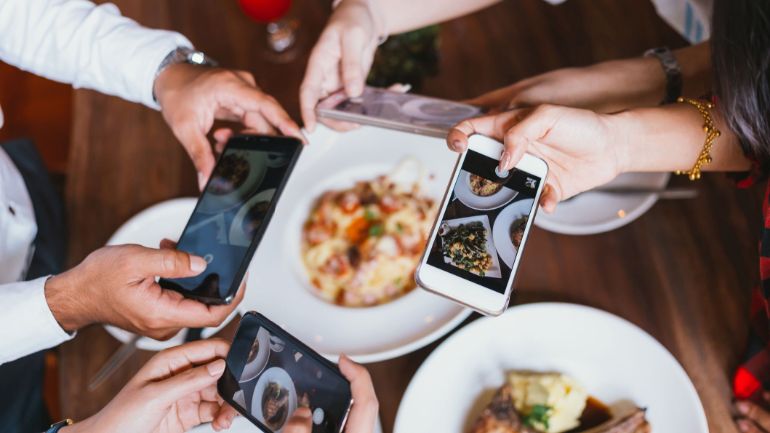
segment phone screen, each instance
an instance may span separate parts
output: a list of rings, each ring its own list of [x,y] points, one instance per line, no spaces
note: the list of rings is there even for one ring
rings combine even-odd
[[[338,433],[342,427],[351,403],[350,384],[334,366],[264,317],[250,312],[242,320],[226,360],[227,369],[219,383],[220,394],[259,427],[274,432],[279,432],[298,407],[307,407],[312,411],[313,433]]]
[[[192,294],[202,299],[226,299],[235,293],[253,252],[252,245],[269,216],[268,212],[293,163],[293,158],[301,145],[297,140],[274,137],[244,136],[236,137],[229,142],[219,160],[177,245],[177,249],[203,257],[207,264],[206,270],[197,277],[161,280],[161,286]]]
[[[345,99],[334,107],[335,110],[384,119],[404,124],[415,125],[447,130],[462,120],[481,114],[481,110],[477,107],[461,103],[416,95],[366,87],[364,91],[360,97]]]
[[[469,149],[452,190],[452,197],[440,222],[437,238],[433,242],[427,261],[430,265],[504,295],[524,235],[528,220],[532,212],[541,178],[530,173],[515,169],[507,173],[497,173],[498,161]]]

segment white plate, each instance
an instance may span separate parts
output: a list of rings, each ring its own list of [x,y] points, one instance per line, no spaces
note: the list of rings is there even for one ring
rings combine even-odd
[[[534,199],[523,199],[512,204],[502,210],[495,220],[492,231],[492,238],[499,254],[503,261],[508,267],[512,267],[516,257],[517,249],[513,244],[510,234],[510,228],[514,221],[529,214],[534,204]]]
[[[269,202],[273,197],[277,189],[270,189],[268,190],[262,191],[251,198],[238,210],[232,221],[229,233],[229,244],[236,245],[248,248],[251,244],[253,237],[253,233],[247,234],[243,227],[243,223],[249,212],[253,206],[262,202]]]
[[[590,394],[609,404],[627,399],[647,409],[647,417],[654,433],[707,433],[708,427],[704,411],[693,384],[675,358],[657,341],[638,327],[625,320],[601,310],[572,304],[544,303],[514,307],[498,318],[486,318],[478,320],[460,330],[448,339],[429,356],[414,376],[400,405],[395,424],[394,433],[428,432],[459,433],[465,432],[488,400],[474,404],[483,392],[502,386],[505,371],[516,370],[557,371],[570,375],[584,386]]]
[[[494,194],[487,196],[480,196],[474,193],[470,188],[470,173],[464,170],[462,170],[458,178],[457,185],[454,191],[456,198],[468,207],[472,209],[485,211],[496,209],[505,205],[515,198],[518,192],[506,187],[502,188]]]
[[[250,168],[247,177],[241,185],[231,192],[223,195],[208,194],[201,203],[199,211],[203,213],[218,213],[231,208],[241,203],[244,196],[259,187],[266,173],[268,164],[275,164],[275,156],[270,157],[261,152],[234,151],[249,160]]]
[[[450,230],[456,228],[462,224],[468,224],[474,222],[481,222],[486,232],[486,249],[491,258],[493,263],[489,270],[485,273],[485,277],[496,278],[502,278],[501,269],[497,255],[497,251],[492,238],[492,232],[488,216],[486,215],[475,215],[477,216],[466,217],[443,221],[442,224],[448,226]],[[444,262],[457,267],[449,257],[443,256]],[[475,272],[471,272],[477,275]]]
[[[178,198],[156,204],[142,211],[130,219],[117,230],[108,241],[106,245],[137,244],[147,247],[158,248],[160,241],[165,238],[177,241],[181,235],[187,222],[195,207],[197,198]],[[140,338],[137,342],[137,348],[144,350],[157,351],[182,344],[187,330],[183,329],[177,335],[166,341],[160,341],[145,337]],[[105,325],[105,329],[115,338],[123,343],[130,341],[135,334],[113,326]],[[208,338],[225,326],[237,313],[237,309],[217,328],[203,328],[202,338]]]
[[[657,198],[654,194],[644,195],[615,195],[587,192],[569,200],[559,204],[553,214],[539,212],[534,222],[539,227],[553,232],[572,235],[587,235],[601,233],[614,230],[632,222],[650,209],[656,203]],[[670,177],[670,173],[626,173],[607,184],[614,187],[630,186],[637,187],[664,188],[667,184]]]
[[[315,296],[300,257],[301,229],[316,199],[326,190],[352,187],[356,180],[368,180],[392,170],[402,161],[411,157],[421,162],[428,173],[421,191],[439,201],[445,191],[458,156],[447,149],[444,140],[385,129],[364,126],[342,135],[320,125],[309,137],[310,144],[303,151],[276,207],[275,213],[251,264],[247,291],[240,311],[257,310],[333,361],[342,352],[359,362],[373,362],[397,357],[426,345],[453,329],[469,315],[470,311],[452,302],[417,289],[392,302],[375,307],[349,308],[333,305]]]
[[[255,418],[264,424],[268,425],[262,412],[262,398],[265,390],[270,383],[276,383],[288,391],[288,405],[286,417],[280,427],[273,432],[280,433],[285,423],[297,408],[297,392],[293,381],[288,373],[283,369],[279,367],[271,367],[264,372],[259,378],[255,387],[251,402],[252,402],[251,412]]]
[[[239,379],[239,383],[249,382],[258,376],[266,366],[271,352],[270,343],[270,333],[264,328],[259,328],[256,338],[258,342],[258,352],[254,359],[246,364]]]

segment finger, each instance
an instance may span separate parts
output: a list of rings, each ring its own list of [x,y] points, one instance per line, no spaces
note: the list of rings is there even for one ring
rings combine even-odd
[[[550,214],[554,212],[556,207],[560,201],[560,198],[555,189],[548,183],[544,188],[542,195],[541,193],[540,203],[539,203],[541,207],[545,212]]]
[[[499,164],[500,170],[510,170],[518,164],[524,155],[528,148],[528,143],[515,143],[514,141],[513,130],[512,129],[505,133],[503,142],[504,144],[504,149]]]
[[[257,112],[250,111],[245,113],[241,119],[241,123],[246,127],[254,131],[259,134],[271,135],[275,134],[275,128],[263,117],[261,113]]]
[[[180,278],[198,275],[206,269],[207,263],[202,257],[195,256],[179,250],[165,248],[159,249],[155,249],[140,247],[132,257],[138,273],[146,277],[151,277]]]
[[[203,401],[198,404],[198,424],[207,423],[213,421],[217,415],[220,409],[220,404],[213,402]]]
[[[160,241],[159,246],[162,249],[176,249],[176,247],[177,243],[169,239],[165,238]]]
[[[770,413],[758,405],[747,400],[745,400],[736,402],[735,407],[740,414],[753,421],[762,428],[766,430],[770,429]]]
[[[350,97],[357,97],[362,94],[364,87],[363,56],[365,49],[365,35],[363,30],[359,28],[355,28],[348,31],[346,35],[342,39],[342,58],[341,62],[343,83],[346,94]]]
[[[173,404],[179,400],[198,392],[216,382],[225,370],[225,363],[224,359],[217,359],[206,364],[186,370],[161,381],[154,382],[148,386],[148,392],[156,396],[162,404],[169,405]]]
[[[767,433],[761,429],[752,421],[748,419],[742,418],[736,419],[736,424],[739,430],[743,433]]]
[[[148,380],[152,380],[163,379],[194,366],[208,363],[217,359],[221,359],[226,357],[230,347],[229,342],[218,338],[212,338],[188,343],[161,351],[150,359],[140,371],[136,375]]]
[[[310,433],[312,428],[312,414],[309,408],[299,407],[294,413],[284,426],[283,433]]]
[[[213,134],[215,141],[215,151],[217,154],[221,154],[230,138],[234,135],[234,131],[230,128],[220,128],[215,130]]]
[[[511,90],[510,91],[510,86],[497,89],[483,94],[471,99],[462,101],[467,104],[485,108],[498,108],[505,105],[509,102]]]
[[[291,136],[297,138],[306,143],[306,140],[299,127],[289,116],[283,108],[274,99],[269,98],[267,103],[262,106],[261,113],[265,119],[277,129],[285,136]]]
[[[317,103],[322,97],[322,85],[324,77],[324,66],[327,62],[332,61],[336,63],[337,59],[332,59],[323,49],[323,45],[336,45],[340,40],[322,35],[310,54],[304,78],[300,87],[299,95],[301,115],[305,128],[310,132],[315,131],[316,121],[316,115],[315,111]]]
[[[395,83],[390,86],[387,89],[390,91],[401,93],[408,93],[412,88],[411,84],[405,83]]]
[[[341,355],[339,365],[341,373],[351,382],[351,390],[354,401],[353,407],[349,416],[348,424],[346,432],[371,431],[377,419],[379,407],[371,377],[366,369],[362,366],[354,362],[344,355]]]
[[[199,188],[202,190],[213,169],[215,164],[215,160],[211,145],[203,132],[196,126],[195,122],[187,121],[181,126],[175,129],[175,134],[182,144],[192,161],[198,173]]]
[[[233,420],[239,415],[236,409],[235,409],[227,403],[222,404],[220,409],[212,423],[215,428],[220,430],[229,429],[232,425]]]

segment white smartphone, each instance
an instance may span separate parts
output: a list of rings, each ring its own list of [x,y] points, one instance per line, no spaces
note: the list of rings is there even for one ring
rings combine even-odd
[[[382,127],[441,138],[445,138],[450,128],[461,121],[482,114],[482,110],[478,107],[457,102],[371,87],[366,87],[360,97],[348,98],[342,91],[331,95],[319,104],[317,110],[319,117],[343,121]]]
[[[499,172],[498,167],[503,147],[500,142],[484,136],[474,135],[469,138],[468,150],[460,157],[448,190],[443,200],[438,218],[432,230],[428,245],[415,275],[416,283],[425,289],[472,308],[486,315],[499,315],[506,309],[511,295],[513,283],[538,206],[548,170],[546,162],[527,153],[510,172]]]

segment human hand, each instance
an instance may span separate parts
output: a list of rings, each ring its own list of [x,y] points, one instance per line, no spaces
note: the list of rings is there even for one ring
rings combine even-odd
[[[343,0],[335,10],[310,55],[304,78],[300,88],[300,103],[302,116],[305,127],[310,132],[314,131],[316,123],[315,109],[319,101],[343,88],[348,97],[358,97],[363,91],[366,77],[373,61],[378,42],[378,36],[383,33],[381,24],[371,9],[368,0]]]
[[[94,323],[108,323],[129,331],[157,339],[169,339],[184,327],[207,327],[220,325],[241,301],[245,290],[243,284],[230,305],[210,306],[188,298],[177,292],[161,288],[155,280],[156,276],[168,278],[192,277],[204,271],[206,267],[205,259],[174,249],[171,241],[163,241],[159,250],[135,245],[107,246],[89,255],[82,263],[68,271],[49,279],[45,285],[45,296],[52,313],[64,330],[73,331]]]
[[[352,433],[373,433],[377,418],[379,406],[370,375],[364,367],[354,362],[343,354],[339,361],[339,368],[343,375],[350,381],[352,395],[354,402],[345,427],[345,432]],[[312,429],[312,413],[308,407],[300,407],[294,413],[284,428],[284,433],[310,433]]]
[[[552,212],[560,201],[610,181],[623,170],[622,151],[622,136],[611,120],[613,116],[597,114],[591,111],[557,106],[543,105],[535,109],[522,109],[465,120],[454,127],[448,134],[447,140],[449,148],[460,153],[466,149],[469,135],[478,133],[503,141],[505,148],[500,160],[500,169],[509,170],[517,164],[526,152],[545,160],[549,167],[546,183],[539,203],[545,211]]]
[[[770,404],[770,393],[764,392],[762,398],[763,400],[762,405],[746,400],[740,400],[735,402],[735,409],[740,414],[736,419],[736,423],[740,431],[746,433],[763,433],[770,432],[770,411],[767,409]]]
[[[299,128],[274,98],[264,93],[257,87],[254,77],[247,71],[236,71],[185,64],[174,64],[165,69],[157,78],[154,85],[155,94],[161,107],[164,118],[177,138],[182,144],[196,167],[200,188],[204,186],[215,165],[215,157],[210,144],[206,136],[211,129],[215,119],[238,122],[258,133],[273,134],[277,132],[304,140]]]
[[[657,59],[646,57],[606,62],[584,67],[558,69],[525,79],[508,86],[484,94],[465,102],[487,109],[491,114],[517,108],[535,107],[544,104],[550,104],[589,109],[598,112],[608,113],[641,106],[655,106],[663,99],[666,82]]]
[[[223,401],[217,392],[216,383],[224,370],[229,343],[218,339],[211,339],[193,342],[162,351],[149,360],[113,399],[100,411],[91,417],[62,429],[62,433],[96,432],[123,433],[182,433],[202,423],[211,422],[215,431],[229,428],[237,412]]]

